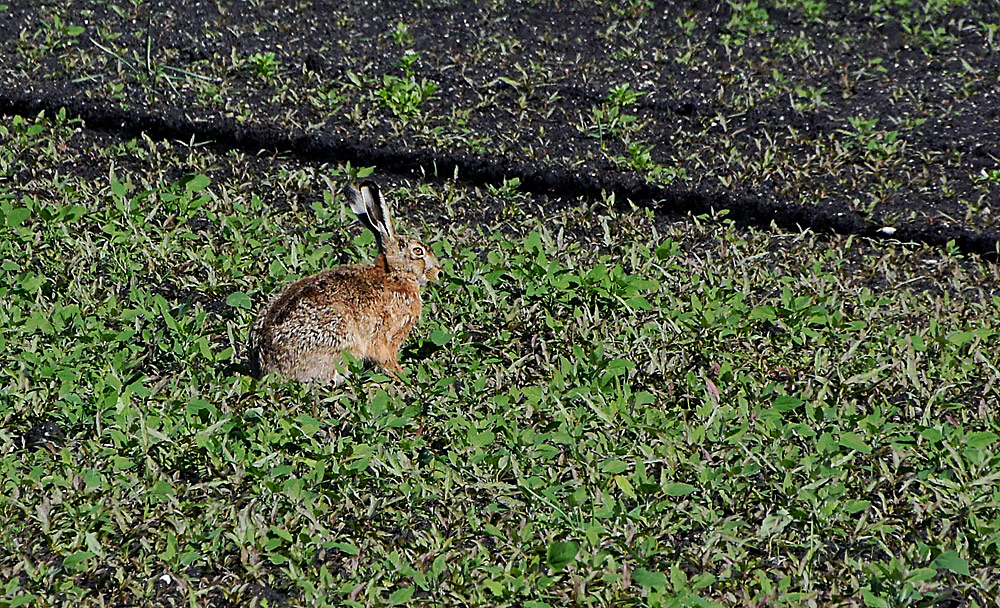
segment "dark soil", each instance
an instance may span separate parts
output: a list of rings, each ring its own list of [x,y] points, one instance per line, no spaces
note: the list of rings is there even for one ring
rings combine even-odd
[[[738,224],[846,233],[943,245],[953,240],[960,251],[996,256],[1000,235],[994,211],[1000,201],[1000,178],[986,179],[1000,164],[1000,56],[984,25],[1000,23],[997,3],[947,3],[935,12],[903,1],[882,9],[831,2],[818,17],[806,14],[797,2],[761,3],[759,12],[731,3],[506,2],[494,7],[472,2],[313,2],[299,7],[283,2],[148,2],[124,8],[73,0],[58,6],[12,5],[0,15],[0,113],[51,114],[63,106],[88,127],[129,139],[143,132],[157,139],[211,141],[223,148],[281,150],[307,161],[373,166],[384,174],[452,177],[476,184],[497,184],[517,176],[521,189],[550,197],[613,194],[672,216],[725,209]],[[438,90],[411,117],[396,114],[373,93],[387,76],[406,77],[400,60],[411,50],[420,57],[410,69],[413,80],[435,82]],[[593,136],[588,122],[615,86],[627,83],[643,95],[623,108],[642,126],[628,136]],[[680,172],[675,180],[626,162],[630,140],[650,147],[650,162]],[[252,53],[274,53],[275,70],[247,67]],[[879,119],[865,133],[851,119]],[[326,106],[316,101],[328,91],[337,99]]]

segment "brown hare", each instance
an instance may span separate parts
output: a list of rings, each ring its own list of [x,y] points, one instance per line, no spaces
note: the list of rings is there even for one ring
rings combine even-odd
[[[372,362],[397,377],[403,372],[398,362],[399,349],[422,313],[421,287],[440,278],[442,267],[430,249],[420,242],[396,235],[390,212],[375,183],[366,180],[359,188],[349,187],[347,193],[353,213],[375,236],[379,254],[372,265],[353,265],[329,269],[293,282],[281,291],[259,314],[249,333],[249,363],[252,373],[258,377],[274,371],[290,378],[338,384],[344,380],[341,353],[346,351],[356,358]]]

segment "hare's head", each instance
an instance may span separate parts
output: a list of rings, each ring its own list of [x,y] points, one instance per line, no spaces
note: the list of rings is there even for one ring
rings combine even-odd
[[[420,286],[439,279],[442,272],[442,266],[428,246],[416,240],[397,235],[393,227],[391,215],[388,206],[382,198],[376,183],[366,180],[358,188],[348,187],[348,195],[352,210],[358,218],[375,236],[379,252],[384,255],[387,270],[410,272],[415,275]]]
[[[400,237],[397,241],[398,250],[391,255],[387,247],[386,254],[387,265],[393,270],[407,270],[416,275],[418,283],[421,287],[430,282],[438,281],[442,273],[442,266],[430,249],[419,241]]]

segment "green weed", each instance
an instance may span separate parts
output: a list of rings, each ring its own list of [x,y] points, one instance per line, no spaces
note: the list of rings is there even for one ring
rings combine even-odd
[[[769,234],[739,229],[720,216],[671,223],[604,201],[569,200],[538,215],[516,182],[480,192],[453,181],[386,187],[408,232],[422,232],[444,264],[448,279],[427,289],[424,319],[402,353],[408,379],[399,384],[354,363],[352,380],[341,387],[311,387],[273,377],[257,382],[239,373],[246,331],[255,311],[287,281],[335,265],[370,260],[374,244],[328,187],[371,169],[302,166],[285,159],[250,158],[143,138],[110,146],[61,116],[11,119],[0,145],[0,175],[33,175],[18,187],[0,186],[0,384],[0,517],[9,524],[0,545],[3,604],[197,603],[212,597],[236,603],[307,605],[457,604],[838,605],[904,606],[936,601],[958,588],[970,605],[987,606],[998,588],[992,567],[1000,557],[1000,498],[994,486],[1000,425],[989,403],[997,398],[995,342],[1000,326],[1000,304],[991,267],[951,253],[810,234]],[[102,160],[102,179],[42,169],[76,154]],[[497,217],[477,215],[501,198],[511,205]]]
[[[424,103],[432,98],[438,87],[435,83],[425,79],[417,80],[412,71],[420,56],[414,51],[407,50],[402,57],[400,64],[404,73],[402,77],[390,74],[386,74],[383,78],[383,86],[376,91],[376,95],[389,110],[398,118],[405,122],[419,115]]]

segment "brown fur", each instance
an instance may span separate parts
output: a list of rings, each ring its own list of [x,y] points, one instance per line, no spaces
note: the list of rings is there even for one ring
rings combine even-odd
[[[260,313],[250,331],[249,348],[251,366],[256,375],[276,372],[291,378],[335,383],[343,381],[341,352],[347,351],[356,358],[369,361],[397,376],[403,372],[398,362],[399,349],[421,315],[422,305],[420,287],[440,277],[441,267],[432,252],[419,242],[396,237],[389,224],[391,237],[372,265],[355,265],[330,269],[295,281],[280,292]]]

